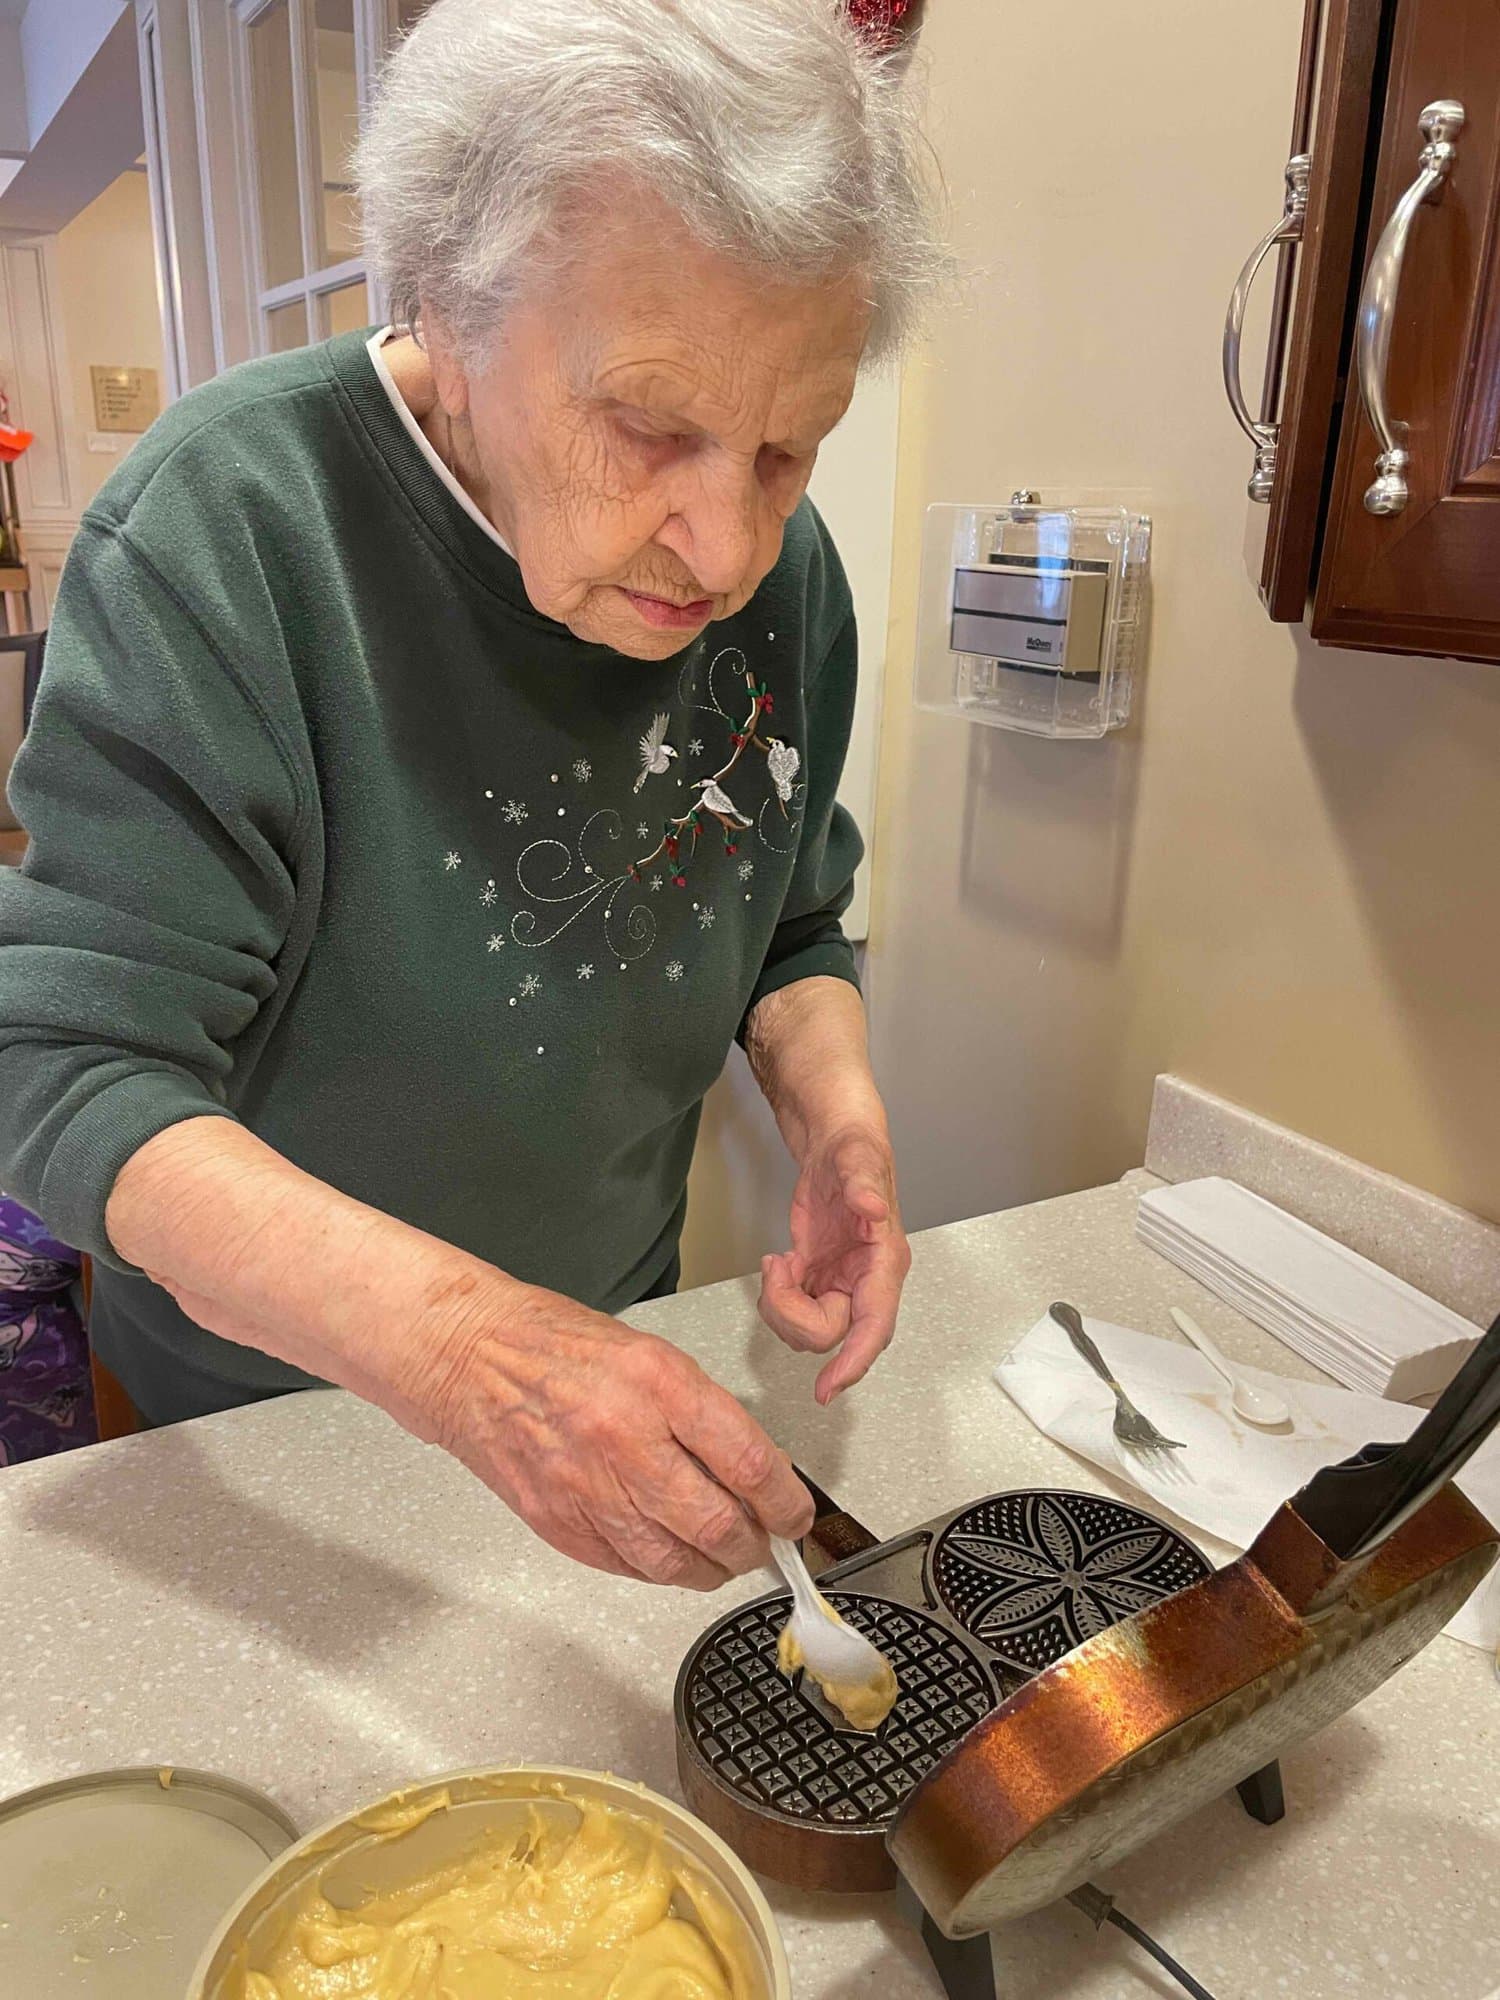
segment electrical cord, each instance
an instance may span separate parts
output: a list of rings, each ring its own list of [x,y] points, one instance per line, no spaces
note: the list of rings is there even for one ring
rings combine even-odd
[[[1088,1882],[1072,1892],[1067,1899],[1086,1914],[1099,1929],[1105,1922],[1111,1923],[1145,1951],[1175,1979],[1194,2000],[1214,2000],[1214,1996],[1176,1961],[1153,1938],[1116,1908],[1111,1895]]]
[[[1111,1909],[1105,1921],[1113,1924],[1157,1961],[1195,2000],[1214,2000],[1214,1996],[1176,1961],[1142,1929],[1117,1909]]]

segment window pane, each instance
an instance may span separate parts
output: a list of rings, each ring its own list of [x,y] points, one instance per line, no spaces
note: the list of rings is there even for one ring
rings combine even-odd
[[[322,264],[338,263],[358,252],[358,223],[352,188],[350,158],[358,131],[354,20],[354,0],[316,0],[314,19],[317,135],[322,185],[315,206],[322,235]]]
[[[322,295],[318,303],[322,331],[325,336],[356,331],[370,324],[366,283],[361,279]]]
[[[268,351],[275,353],[286,352],[307,345],[309,340],[307,309],[305,300],[299,299],[266,311],[265,318]]]
[[[304,275],[300,226],[288,0],[273,0],[254,20],[248,29],[255,161],[262,257],[261,286],[267,289]]]

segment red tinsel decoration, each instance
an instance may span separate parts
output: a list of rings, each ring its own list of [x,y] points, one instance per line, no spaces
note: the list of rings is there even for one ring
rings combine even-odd
[[[849,16],[858,31],[868,40],[883,51],[895,48],[915,24],[922,0],[844,0]]]

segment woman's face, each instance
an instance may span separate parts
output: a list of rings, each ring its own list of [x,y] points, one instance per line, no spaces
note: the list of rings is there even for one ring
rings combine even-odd
[[[439,398],[462,438],[466,474],[476,477],[480,500],[516,555],[532,604],[582,637],[644,660],[669,658],[713,620],[730,617],[744,605],[779,557],[784,525],[806,490],[819,446],[849,405],[870,316],[856,278],[814,287],[773,286],[695,245],[675,217],[654,204],[628,232],[615,217],[594,250],[581,248],[566,277],[509,314],[491,361],[480,375],[463,371],[436,327],[427,338]]]

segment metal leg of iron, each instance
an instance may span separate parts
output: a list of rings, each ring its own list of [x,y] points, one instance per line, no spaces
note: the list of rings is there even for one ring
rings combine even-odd
[[[1286,1809],[1279,1762],[1273,1761],[1240,1783],[1237,1788],[1242,1804],[1249,1815],[1263,1825],[1272,1825],[1284,1818]]]
[[[989,1934],[954,1941],[944,1935],[904,1876],[898,1875],[896,1891],[897,1907],[904,1919],[919,1933],[949,2000],[996,2000],[996,1987]]]

